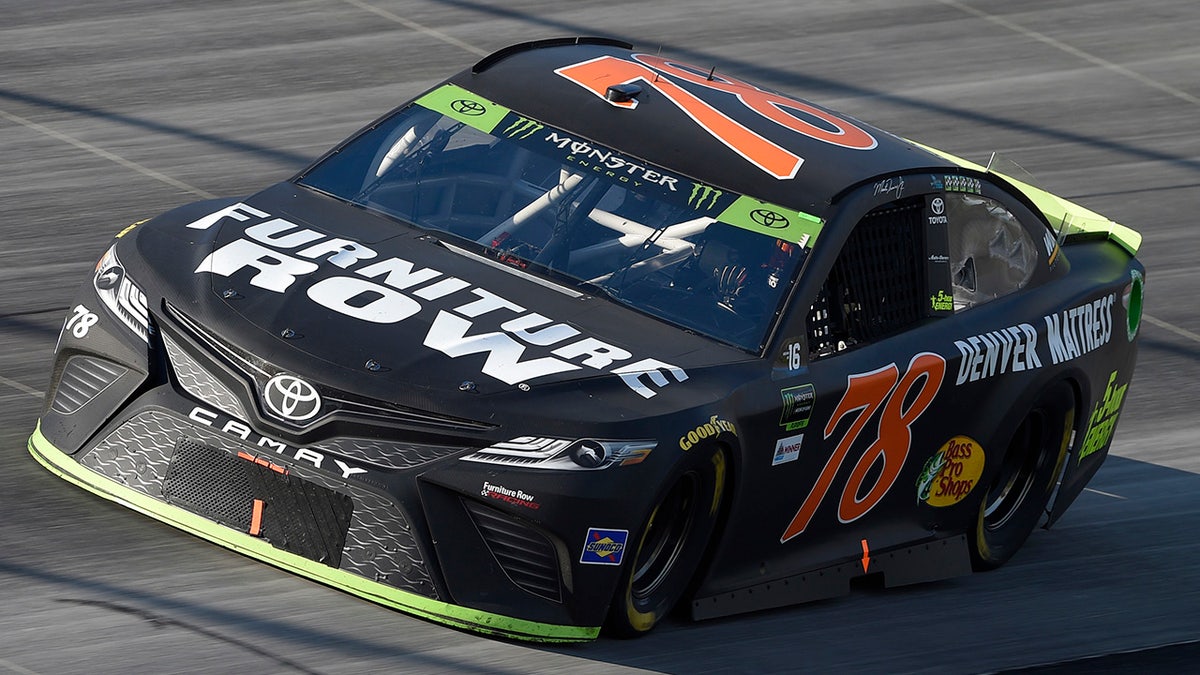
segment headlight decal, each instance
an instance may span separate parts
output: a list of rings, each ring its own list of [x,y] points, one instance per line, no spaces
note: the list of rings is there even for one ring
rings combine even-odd
[[[626,466],[642,462],[658,444],[653,440],[602,440],[587,438],[574,440],[528,436],[524,436],[483,448],[461,459],[468,461],[537,469],[562,470],[600,470],[616,465]]]
[[[116,253],[114,244],[98,261],[93,279],[93,286],[99,298],[115,317],[148,344],[151,331],[147,299],[144,293],[128,276]]]

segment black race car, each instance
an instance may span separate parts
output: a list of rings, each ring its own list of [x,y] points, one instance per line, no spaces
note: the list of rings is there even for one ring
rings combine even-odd
[[[206,539],[379,603],[449,625],[512,638],[561,642],[647,632],[682,598],[699,619],[841,595],[858,576],[900,586],[995,567],[1009,559],[1039,522],[1058,519],[1104,461],[1134,366],[1143,287],[1139,234],[1028,184],[791,97],[606,39],[580,38],[522,44],[499,51],[374,122],[293,178],[247,197],[195,203],[125,229],[100,259],[63,325],[43,414],[28,446],[39,462],[69,481]]]

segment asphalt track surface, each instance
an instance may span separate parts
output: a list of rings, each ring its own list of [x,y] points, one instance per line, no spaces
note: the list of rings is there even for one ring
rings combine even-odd
[[[157,2],[153,0],[4,0],[0,10],[0,673],[451,672],[985,672],[1056,664],[1064,672],[1197,668],[1200,633],[1200,464],[1196,420],[1200,337],[1197,205],[1200,181],[1200,9],[1193,0],[889,0],[865,2],[573,2],[517,1],[498,9],[472,0],[354,0]],[[370,119],[498,47],[529,39],[578,34],[612,35],[833,107],[892,131],[983,161],[993,149],[1018,162],[1048,188],[1141,231],[1148,286],[1140,359],[1108,463],[1054,531],[1038,531],[1010,565],[996,572],[900,590],[860,592],[845,599],[696,624],[671,620],[646,639],[549,648],[486,639],[411,618],[228,552],[74,488],[35,465],[24,446],[38,414],[55,338],[74,290],[113,234],[129,223],[201,197],[244,194],[288,175]]]

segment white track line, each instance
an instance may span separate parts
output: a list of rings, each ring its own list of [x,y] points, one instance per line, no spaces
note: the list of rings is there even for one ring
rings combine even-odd
[[[1158,81],[1040,33],[1024,27],[1003,18],[963,4],[954,0],[937,0],[942,4],[1004,27],[1014,32],[1052,47],[1110,71],[1139,82],[1193,105],[1200,105],[1200,98],[1179,89]]]
[[[0,658],[0,667],[6,668],[21,675],[39,675],[36,671],[30,670],[2,658]]]
[[[0,375],[0,383],[11,387],[31,396],[39,398],[43,398],[43,393],[22,383]]]
[[[457,47],[481,57],[486,56],[489,52],[441,32],[383,9],[375,7],[360,0],[343,0],[344,2],[404,26],[412,30],[425,34],[443,42]]]
[[[1200,343],[1200,334],[1195,333],[1186,329],[1176,326],[1167,322],[1148,315],[1143,314],[1143,320],[1164,329],[1174,333],[1180,336]]]
[[[1084,490],[1105,496],[1122,500],[1127,500],[1127,498],[1122,496],[1106,492],[1085,486]]]
[[[159,172],[68,135],[22,117],[0,109],[0,117],[45,135],[64,142],[171,186],[205,199],[213,199],[215,195],[195,187]]]

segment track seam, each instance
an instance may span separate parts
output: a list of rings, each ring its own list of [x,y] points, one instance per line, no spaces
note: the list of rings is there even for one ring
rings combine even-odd
[[[1134,80],[1193,105],[1200,105],[1200,98],[1107,60],[1033,30],[1027,28],[1003,18],[963,4],[954,0],[937,0],[942,4],[998,25],[1031,39],[1035,40],[1112,72]]]

